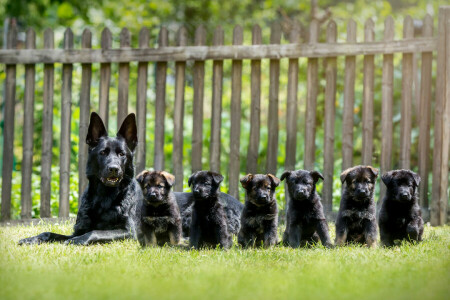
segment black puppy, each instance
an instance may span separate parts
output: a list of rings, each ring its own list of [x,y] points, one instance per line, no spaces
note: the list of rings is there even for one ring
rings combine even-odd
[[[190,176],[188,183],[193,192],[194,198],[194,204],[192,208],[192,218],[190,232],[190,247],[197,249],[205,247],[215,247],[219,245],[224,248],[230,248],[232,244],[232,240],[227,228],[227,219],[224,208],[219,200],[220,184],[223,180],[223,175],[209,171],[198,171]]]
[[[421,241],[424,228],[424,223],[421,215],[421,211],[418,202],[418,188],[420,181],[420,176],[409,170],[394,170],[384,174],[381,178],[387,188],[380,211],[379,220],[380,235],[381,241],[385,246],[393,246],[395,240],[401,240],[406,239],[410,241]]]
[[[298,170],[296,171],[286,171],[281,175],[281,180],[286,179],[290,199],[288,205],[286,217],[286,229],[283,236],[283,243],[295,248],[301,246],[305,246],[309,242],[317,243],[320,239],[323,245],[328,248],[333,247],[329,235],[329,231],[320,197],[316,191],[316,184],[319,179],[324,179],[321,173],[314,171]]]
[[[336,223],[336,245],[341,246],[348,242],[353,242],[365,244],[369,247],[375,247],[377,238],[376,210],[376,206],[373,198],[376,179],[378,175],[378,170],[370,166],[355,166],[342,172],[340,178],[343,185],[343,190],[341,198],[340,207]]]
[[[92,112],[86,142],[89,146],[89,150],[86,173],[89,183],[81,198],[81,204],[79,209],[73,234],[69,236],[48,232],[19,241],[19,244],[37,244],[45,242],[61,242],[86,245],[97,242],[107,242],[120,239],[135,237],[137,220],[136,213],[136,204],[142,200],[142,191],[134,177],[134,168],[133,161],[134,151],[137,144],[137,132],[135,115],[131,114],[127,116],[119,130],[116,137],[108,137],[106,128],[98,114]]]
[[[175,196],[171,189],[175,182],[175,178],[172,174],[162,171],[161,172],[155,171],[152,172],[144,170],[136,177],[142,189],[145,200],[141,203],[140,228],[138,231],[137,238],[141,246],[153,246],[157,245],[162,246],[167,243],[174,245],[179,244],[181,237],[181,220],[180,211],[176,201]]]
[[[273,246],[278,242],[277,230],[278,222],[278,211],[276,198],[274,197],[276,188],[279,184],[280,180],[271,174],[264,175],[262,174],[255,175],[249,174],[239,180],[246,191],[245,203],[241,219],[241,228],[238,237],[238,243],[244,247],[253,246],[263,246],[266,248]]]

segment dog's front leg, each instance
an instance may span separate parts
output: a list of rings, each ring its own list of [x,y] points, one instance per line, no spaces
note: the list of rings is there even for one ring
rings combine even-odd
[[[319,220],[318,224],[317,225],[317,232],[319,236],[323,246],[327,248],[332,248],[333,246],[330,239],[328,225],[326,221],[327,220]]]
[[[376,220],[367,220],[365,226],[364,235],[366,243],[369,248],[376,248],[377,234]]]
[[[298,248],[300,245],[301,237],[302,233],[301,232],[300,224],[292,224],[290,225],[289,240],[289,245],[293,248]]]
[[[277,222],[272,222],[272,224],[270,224],[269,230],[266,231],[264,235],[264,248],[268,248],[273,246],[277,244],[278,240],[277,231]]]
[[[20,240],[18,244],[20,245],[31,244],[37,244],[53,242],[63,242],[73,237],[73,235],[70,236],[58,234],[50,232],[45,232],[36,236]]]
[[[157,246],[157,239],[154,230],[150,230],[150,231],[145,233],[144,236],[144,238],[145,246],[149,246],[153,247]]]
[[[170,244],[173,245],[177,245],[180,243],[181,237],[181,233],[182,229],[181,228],[181,220],[177,221],[179,222],[175,222],[175,223],[169,232],[169,236]]]
[[[71,238],[65,241],[65,244],[83,245],[87,245],[95,243],[101,243],[110,242],[116,240],[121,240],[134,237],[129,231],[123,229],[119,229],[117,230],[97,230],[91,231],[82,235]]]
[[[346,223],[344,219],[342,218],[338,218],[336,224],[336,234],[335,245],[338,246],[342,246],[347,242],[348,228]]]

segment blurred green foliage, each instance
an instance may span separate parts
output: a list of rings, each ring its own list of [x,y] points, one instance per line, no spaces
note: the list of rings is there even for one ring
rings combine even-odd
[[[93,48],[100,48],[101,29],[107,27],[113,32],[113,47],[119,47],[119,33],[122,27],[128,27],[132,34],[132,46],[137,47],[138,32],[143,25],[149,27],[151,35],[151,47],[156,45],[160,25],[168,26],[170,45],[175,45],[176,32],[180,26],[186,26],[189,33],[189,44],[193,44],[194,31],[197,26],[204,25],[208,32],[208,43],[211,42],[213,30],[218,24],[225,30],[225,44],[231,44],[233,26],[238,24],[244,27],[244,44],[251,44],[251,28],[255,23],[262,27],[263,43],[268,43],[270,38],[270,26],[274,21],[283,23],[284,37],[281,43],[288,43],[286,30],[292,22],[298,22],[302,27],[302,42],[306,40],[311,8],[309,1],[249,0],[212,1],[208,0],[167,1],[129,0],[125,2],[109,0],[0,0],[0,19],[16,18],[21,32],[31,26],[37,31],[37,48],[43,48],[43,28],[50,27],[55,31],[55,48],[62,48],[64,29],[69,25],[75,34],[75,48],[80,48],[82,30],[87,27],[93,32]],[[403,19],[409,13],[418,25],[428,12],[437,24],[438,7],[447,1],[408,0],[394,1],[347,1],[325,0],[319,2],[321,14],[327,7],[338,27],[338,42],[345,42],[347,20],[352,17],[358,24],[357,36],[360,42],[364,39],[364,22],[371,17],[375,24],[375,40],[382,40],[385,17],[394,16],[397,39],[402,37]],[[17,77],[14,154],[16,163],[14,168],[12,197],[14,218],[20,217],[20,199],[24,81],[24,66],[18,66]],[[39,217],[41,137],[42,127],[43,65],[36,65],[34,148],[32,184],[33,216]],[[75,64],[73,73],[72,100],[71,211],[72,215],[76,213],[78,197],[78,171],[77,160],[79,137],[79,99],[81,80],[81,65]],[[51,202],[53,215],[57,215],[59,192],[59,153],[61,85],[61,65],[56,63],[54,94],[52,190]],[[334,190],[333,203],[335,209],[339,206],[340,189],[339,174],[341,170],[341,135],[344,76],[345,72],[344,57],[339,57],[337,63],[338,72],[336,101]],[[242,81],[241,162],[241,174],[245,175],[247,151],[250,129],[250,61],[244,61]],[[224,65],[223,94],[221,172],[227,175],[229,146],[231,79],[231,61],[227,60]],[[299,62],[298,104],[296,168],[303,168],[307,59],[301,58]],[[193,63],[188,61],[186,74],[184,136],[184,153],[185,191],[189,190],[186,184],[190,171],[193,87],[192,70]],[[361,163],[362,136],[361,132],[363,79],[363,57],[357,56],[354,119],[354,164]],[[171,160],[173,128],[174,76],[174,63],[170,61],[167,76],[165,138],[165,166],[168,171],[172,170]],[[262,60],[261,121],[261,136],[259,159],[259,172],[265,172],[266,159],[269,70],[269,60]],[[382,56],[376,55],[375,60],[374,127],[374,144],[373,165],[379,167],[381,135],[381,94]],[[285,124],[288,61],[284,58],[281,62],[280,88],[278,176],[283,172],[286,139]],[[315,169],[323,170],[323,148],[324,136],[323,127],[325,75],[324,60],[319,60],[319,90],[317,110],[316,151]],[[401,54],[394,56],[394,127],[393,168],[398,167],[400,137]],[[151,169],[153,162],[155,75],[155,64],[149,64],[149,68],[146,142],[147,146],[146,166]],[[205,65],[203,168],[209,169],[209,144],[210,130],[212,61],[207,61]],[[116,118],[118,86],[118,66],[113,63],[110,90],[110,120],[108,126],[109,133],[114,134],[117,129]],[[416,94],[414,99],[411,162],[412,169],[417,170],[417,156],[418,131]],[[98,110],[99,89],[99,64],[92,64],[91,111]],[[137,63],[130,63],[129,112],[135,112],[136,97]],[[284,205],[284,190],[281,186],[277,191],[281,209]],[[5,81],[4,65],[0,65],[0,82]],[[325,41],[325,22],[321,28],[320,41]],[[228,182],[226,177],[222,190],[227,191]],[[0,86],[0,95],[3,95],[3,82]],[[420,58],[417,65],[420,71]],[[241,190],[241,201],[244,196]]]

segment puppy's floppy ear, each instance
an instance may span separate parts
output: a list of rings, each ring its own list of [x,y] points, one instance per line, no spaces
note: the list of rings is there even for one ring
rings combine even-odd
[[[414,183],[417,185],[415,186],[419,186],[419,184],[421,180],[420,176],[414,172],[410,171],[410,173],[412,176],[414,180]]]
[[[95,112],[92,112],[90,117],[90,121],[86,138],[86,142],[89,146],[93,147],[97,145],[98,144],[98,140],[102,137],[107,136],[107,131],[102,120],[99,115]]]
[[[136,179],[141,186],[142,186],[143,182],[144,182],[145,178],[150,172],[146,170],[143,171],[136,176]]]
[[[381,178],[383,182],[386,186],[389,186],[392,181],[392,179],[394,175],[394,171],[390,171],[385,173],[381,176]]]
[[[250,186],[249,185],[251,182],[253,178],[253,175],[251,174],[247,174],[247,175],[241,178],[240,181],[241,185],[246,189]]]
[[[192,173],[188,180],[188,186],[191,186],[193,182],[193,180],[197,175],[200,171],[196,171],[198,172],[194,172],[193,175]]]
[[[136,146],[138,141],[137,138],[137,133],[136,118],[134,113],[131,113],[126,117],[121,126],[120,129],[117,134],[117,137],[121,137],[125,139],[126,142],[129,149],[133,152]]]
[[[174,185],[175,181],[175,176],[167,172],[163,171],[160,172],[160,173],[166,180],[169,186],[172,187]]]
[[[318,183],[316,182],[320,179],[324,180],[324,178],[322,174],[320,172],[316,171],[310,171],[310,174],[314,181],[314,183]]]
[[[340,174],[340,177],[341,183],[344,183],[348,175],[354,168],[349,168],[345,170]]]
[[[222,182],[224,178],[221,174],[215,172],[211,172],[211,171],[209,172],[212,177],[215,184],[218,185]]]
[[[375,168],[371,166],[367,166],[367,167],[371,172],[374,178],[377,178],[378,176],[378,169]]]
[[[280,182],[281,182],[280,179],[275,176],[271,174],[267,174],[267,175],[270,179],[271,180],[273,185],[275,185],[275,187],[279,186]]]
[[[283,173],[280,178],[282,182],[285,178],[286,178],[290,176],[292,172],[293,171],[287,171],[283,172]]]

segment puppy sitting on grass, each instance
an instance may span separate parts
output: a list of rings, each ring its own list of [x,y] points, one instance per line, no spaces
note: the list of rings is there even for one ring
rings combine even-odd
[[[253,246],[263,246],[266,248],[273,246],[278,242],[277,232],[278,220],[278,212],[276,200],[274,196],[276,187],[280,184],[280,180],[271,174],[264,175],[260,174],[253,175],[249,174],[239,180],[246,191],[245,203],[241,218],[241,228],[238,237],[238,243],[244,247]]]
[[[194,198],[194,203],[192,209],[192,216],[190,232],[190,239],[189,243],[191,248],[197,249],[207,247],[215,247],[218,245],[226,249],[231,247],[232,243],[232,239],[227,228],[227,217],[223,206],[219,200],[220,190],[220,184],[223,180],[223,175],[209,171],[198,171],[190,176],[188,183],[192,190]]]
[[[421,241],[424,228],[424,223],[421,215],[421,211],[418,202],[418,194],[417,192],[420,181],[420,176],[409,170],[396,170],[385,173],[382,177],[382,180],[387,188],[385,197],[384,197],[380,212],[379,220],[380,236],[382,244],[386,246],[393,246],[395,241],[404,239],[417,242]]]
[[[316,243],[320,240],[325,247],[330,248],[333,246],[330,239],[328,225],[323,210],[320,197],[316,191],[316,184],[319,179],[324,179],[321,173],[314,171],[299,170],[295,171],[287,171],[282,174],[281,180],[286,179],[290,199],[288,205],[286,217],[286,229],[283,236],[283,243],[294,248],[301,246],[306,246],[308,242]]]
[[[374,200],[374,190],[376,179],[378,175],[378,170],[370,166],[355,166],[342,172],[340,178],[343,185],[343,190],[341,198],[340,207],[336,223],[336,245],[341,246],[349,242],[365,244],[369,247],[375,247],[377,238],[376,207]]]
[[[163,171],[159,172],[155,171],[143,171],[136,177],[142,189],[144,198],[140,208],[140,224],[137,236],[139,242],[143,247],[148,246],[162,246],[167,243],[174,245],[179,244],[182,232],[180,212],[174,194],[171,189],[175,181],[175,177],[171,174]]]

